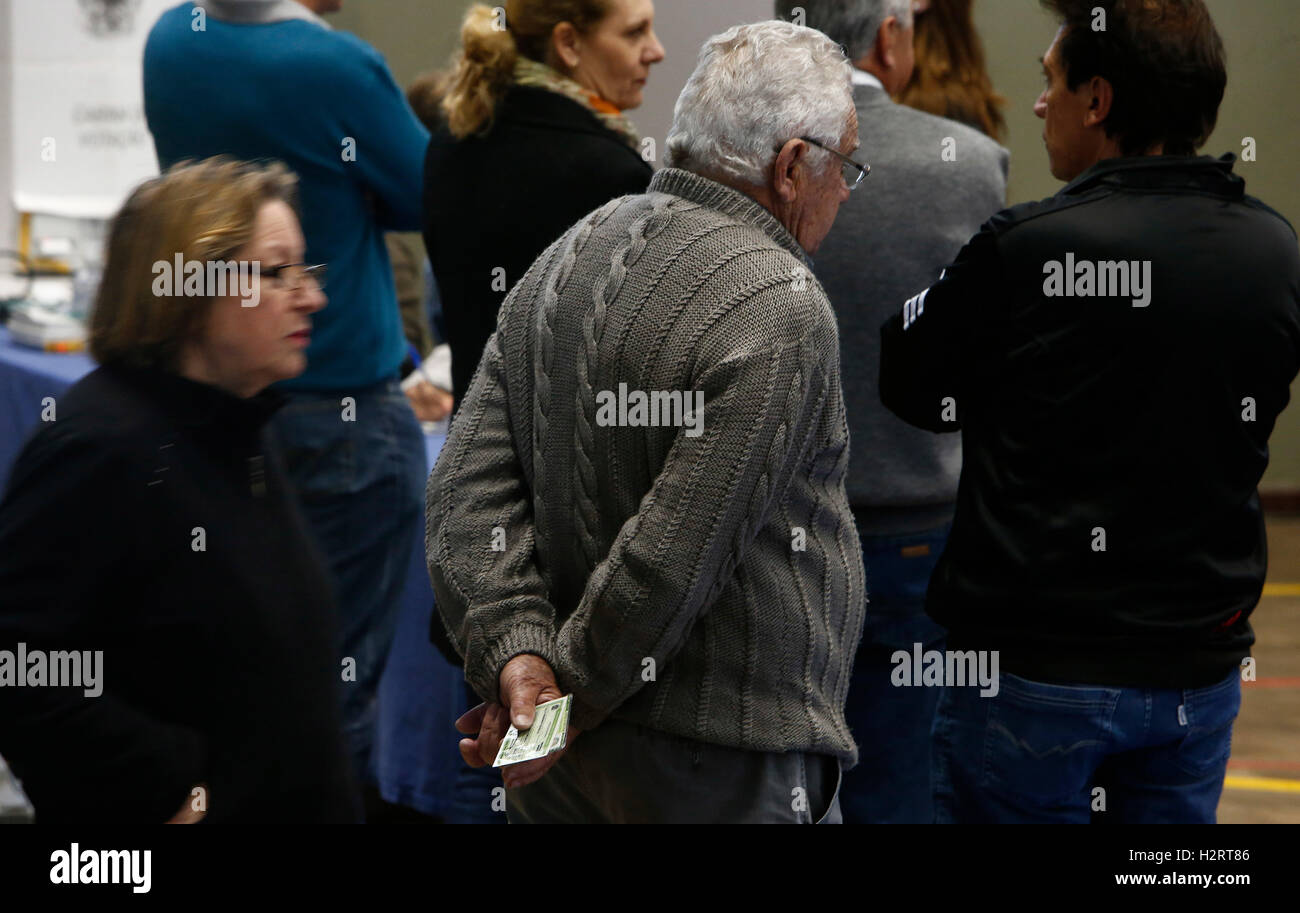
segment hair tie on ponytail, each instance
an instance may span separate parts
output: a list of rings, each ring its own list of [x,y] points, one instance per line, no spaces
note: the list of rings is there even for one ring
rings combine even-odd
[[[459,139],[490,130],[496,107],[512,83],[517,61],[525,59],[541,64],[554,65],[551,42],[555,27],[562,22],[569,22],[581,33],[586,34],[609,14],[609,0],[504,0],[504,7],[493,8],[477,2],[467,12],[462,24],[460,49],[456,55],[442,108],[452,135]],[[501,21],[498,11],[505,11],[505,22]]]
[[[518,55],[518,50],[510,28],[499,28],[497,10],[482,4],[474,4],[466,13],[461,32],[461,44],[442,104],[450,132],[459,140],[490,128],[497,103],[509,85]]]

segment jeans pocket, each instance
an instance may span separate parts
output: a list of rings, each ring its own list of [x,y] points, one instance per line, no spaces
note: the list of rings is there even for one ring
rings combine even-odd
[[[1241,684],[1239,671],[1234,669],[1227,678],[1214,686],[1184,690],[1183,707],[1186,716],[1188,731],[1179,743],[1175,759],[1180,770],[1192,777],[1206,777],[1225,765],[1230,755],[1233,724],[1239,712],[1241,700]]]
[[[842,823],[843,819],[841,810],[838,805],[838,799],[842,787],[843,775],[842,765],[837,758],[828,757],[822,762],[828,765],[833,763],[835,768],[834,774],[833,787],[824,790],[825,795],[824,806],[819,817],[815,820],[815,824],[827,824]],[[831,778],[828,774],[823,781],[828,787],[831,782]]]
[[[336,399],[305,398],[293,400],[275,415],[272,421],[273,432],[280,447],[286,469],[301,499],[306,502],[327,499],[351,492],[355,486],[357,455],[355,422],[344,421],[343,408]]]
[[[1112,716],[1119,699],[1119,689],[1039,683],[1002,672],[997,696],[983,699],[992,701],[985,733],[981,785],[1002,795],[1025,798],[1038,805],[1073,800],[1088,783],[1104,752]]]
[[[923,608],[930,579],[947,542],[951,526],[947,525],[936,530],[897,536],[861,536],[871,616],[911,615],[924,617]]]

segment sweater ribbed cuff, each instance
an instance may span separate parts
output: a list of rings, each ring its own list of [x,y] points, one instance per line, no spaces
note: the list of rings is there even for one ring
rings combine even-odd
[[[467,681],[479,696],[487,702],[500,702],[499,679],[501,670],[513,657],[523,654],[535,654],[545,660],[554,671],[556,663],[556,654],[554,633],[549,626],[533,624],[523,624],[514,627],[485,651],[479,662],[467,666]]]

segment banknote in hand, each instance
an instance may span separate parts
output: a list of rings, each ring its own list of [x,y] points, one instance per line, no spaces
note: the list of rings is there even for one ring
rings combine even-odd
[[[493,767],[501,767],[528,761],[548,755],[565,747],[572,699],[572,695],[568,695],[537,706],[531,728],[521,732],[512,724],[501,744]]]

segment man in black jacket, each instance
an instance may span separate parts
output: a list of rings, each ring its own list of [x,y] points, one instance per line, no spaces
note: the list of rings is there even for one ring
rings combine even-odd
[[[912,299],[882,329],[881,397],[890,409],[918,427],[963,433],[964,463],[951,539],[931,581],[926,610],[949,630],[953,650],[997,652],[1003,674],[996,689],[948,687],[941,701],[935,729],[936,806],[946,821],[1195,821],[1214,821],[1240,698],[1240,664],[1255,640],[1248,618],[1262,591],[1266,568],[1265,532],[1256,487],[1268,460],[1267,440],[1300,365],[1300,252],[1290,223],[1245,192],[1231,160],[1193,156],[1213,130],[1226,81],[1222,44],[1202,0],[1043,0],[1064,21],[1043,62],[1048,86],[1036,104],[1054,176],[1070,183],[1052,199],[1007,209],[986,223],[934,286]]]

